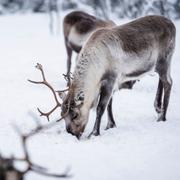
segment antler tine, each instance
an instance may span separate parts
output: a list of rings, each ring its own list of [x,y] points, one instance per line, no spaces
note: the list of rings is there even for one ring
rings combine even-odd
[[[63,93],[70,90],[70,88],[72,84],[71,80],[73,79],[72,74],[71,72],[69,76],[64,74],[61,74],[65,77],[64,78],[68,83],[68,88],[64,89],[65,90],[60,90],[56,91],[61,99],[63,99],[62,96]]]
[[[70,88],[69,86],[67,89],[55,91],[58,93],[60,93],[68,91]]]
[[[70,88],[68,88],[64,90],[60,90],[56,91],[60,98],[61,99],[63,100],[65,97],[65,93],[67,90],[68,92]]]
[[[55,122],[57,122],[61,121],[63,119],[68,115],[70,108],[70,102],[69,100],[66,113],[63,115],[62,115],[60,119]]]
[[[52,114],[59,106],[60,105],[56,105],[53,109],[48,112],[44,113],[46,112],[42,112],[38,107],[37,109],[40,114],[40,116],[45,116],[49,122],[50,118],[49,119],[50,114]]]
[[[61,107],[61,103],[59,102],[57,97],[56,92],[52,86],[48,83],[45,77],[44,70],[43,71],[43,66],[41,64],[37,63],[37,65],[35,67],[41,71],[41,73],[43,81],[36,81],[30,80],[28,79],[29,82],[36,84],[43,84],[49,88],[53,94],[56,104],[56,105],[53,109],[48,112],[43,112],[38,108],[37,108],[40,114],[40,116],[45,116],[49,122],[49,116],[59,107]]]
[[[68,111],[62,116],[60,116],[62,117],[55,122],[58,122],[65,118],[68,114],[69,112],[69,108]]]
[[[55,91],[59,93],[68,91],[70,89],[71,85],[71,81],[68,81],[73,79],[72,73],[69,74],[71,75],[62,74],[64,78],[69,84],[67,89],[57,91]]]
[[[55,122],[57,122],[61,121],[63,119],[68,115],[70,107],[70,102],[68,105],[68,108],[65,114],[61,116],[61,118],[60,119]]]
[[[65,81],[66,79],[67,85],[68,86],[72,85],[71,84],[71,80],[73,79],[73,74],[70,72],[71,73],[63,74]]]
[[[65,80],[68,81],[73,79],[73,74],[71,72],[68,74],[61,74],[63,75]]]

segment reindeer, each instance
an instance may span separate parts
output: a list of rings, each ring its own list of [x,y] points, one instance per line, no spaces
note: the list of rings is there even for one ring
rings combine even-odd
[[[48,129],[52,127],[56,124],[56,122],[52,122],[52,123],[45,125],[43,125],[43,126],[38,123],[37,127],[33,129],[34,130],[26,134],[22,134],[17,126],[15,126],[15,128],[19,134],[21,138],[24,155],[24,157],[22,158],[8,157],[10,158],[4,157],[0,154],[0,180],[23,180],[25,179],[25,175],[29,172],[32,171],[41,175],[49,177],[60,178],[66,178],[71,176],[68,173],[68,171],[64,173],[60,174],[53,173],[49,173],[46,168],[40,166],[32,162],[30,158],[27,146],[27,143],[28,139],[38,134],[40,131]],[[16,166],[15,162],[23,162],[27,165],[25,170],[19,170]]]
[[[38,108],[37,109],[40,114],[40,116],[46,117],[49,122],[50,120],[50,115],[57,109],[62,107],[62,103],[59,100],[59,98],[63,100],[64,100],[66,95],[65,92],[69,91],[70,89],[70,87],[66,88],[68,89],[60,90],[55,90],[52,85],[48,82],[45,76],[44,70],[42,65],[38,63],[37,64],[35,67],[41,72],[42,77],[42,81],[36,81],[28,79],[28,81],[32,83],[37,84],[45,85],[52,93],[55,101],[55,105],[50,111],[46,112],[44,112]],[[122,85],[118,87],[120,88],[123,89],[132,89],[133,86],[136,81],[127,81],[129,82],[122,83]],[[67,113],[63,114],[56,122],[58,122],[65,118],[68,113],[68,110]],[[108,115],[110,115],[112,114],[111,109],[108,110]],[[72,82],[67,80],[66,76],[64,76],[65,80],[71,83]],[[73,78],[71,76],[70,80]],[[115,123],[114,124],[115,126]]]
[[[96,136],[100,134],[100,125],[102,116],[107,106],[108,114],[108,120],[107,129],[115,126],[115,123],[112,111],[113,94],[126,82],[136,80],[153,71],[159,75],[159,81],[154,106],[156,111],[159,115],[157,121],[166,121],[166,116],[172,84],[172,79],[170,73],[171,58],[175,47],[175,42],[176,30],[174,24],[167,18],[160,16],[146,16],[123,25],[110,28],[100,29],[93,33],[83,47],[78,57],[76,66],[73,75],[73,79],[67,95],[62,104],[62,115],[67,114],[64,117],[67,131],[75,136],[80,137],[84,130],[88,121],[90,110],[98,99],[98,103],[96,111],[96,120],[93,130],[90,135],[95,135]]]
[[[79,53],[83,45],[91,34],[98,29],[103,28],[110,28],[116,25],[115,24],[113,21],[105,21],[97,18],[91,15],[81,11],[73,11],[65,16],[63,23],[63,27],[65,43],[68,58],[67,59],[67,72],[66,76],[68,80],[68,85],[69,83],[70,79],[71,59],[73,50],[74,51],[77,53]]]

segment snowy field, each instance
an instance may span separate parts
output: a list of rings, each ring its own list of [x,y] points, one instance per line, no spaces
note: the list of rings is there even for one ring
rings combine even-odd
[[[71,180],[176,180],[180,180],[180,22],[176,22],[177,32],[177,43],[175,52],[172,62],[172,67],[173,87],[167,117],[167,122],[156,122],[157,116],[154,110],[153,106],[158,80],[157,75],[147,76],[135,85],[133,90],[124,90],[117,92],[114,99],[113,108],[117,128],[106,131],[104,129],[106,125],[107,118],[105,114],[102,120],[101,132],[101,136],[88,139],[85,137],[91,132],[95,117],[95,111],[91,113],[88,125],[80,142],[74,137],[66,133],[63,120],[54,128],[42,132],[31,140],[28,145],[31,157],[33,161],[47,167],[53,171],[61,173],[68,167],[70,167]],[[32,117],[37,117],[42,124],[47,124],[46,118],[39,118],[38,114],[36,107],[40,107],[43,110],[49,110],[54,104],[54,100],[50,91],[44,86],[38,86],[28,83],[26,79],[40,80],[40,74],[34,67],[37,62],[43,64],[47,78],[56,89],[62,89],[66,86],[64,80],[61,74],[65,73],[66,63],[66,53],[62,34],[55,36],[49,35],[48,22],[48,16],[44,15],[16,15],[12,16],[1,16],[0,19],[0,111],[0,152],[7,156],[13,154],[19,157],[23,156],[22,150],[19,137],[12,128],[12,123],[16,124],[25,132],[30,131],[35,125]],[[45,177],[32,173],[28,173],[25,180],[43,180],[54,179]],[[59,116],[59,111],[50,118],[55,121]],[[23,165],[18,164],[19,168]]]

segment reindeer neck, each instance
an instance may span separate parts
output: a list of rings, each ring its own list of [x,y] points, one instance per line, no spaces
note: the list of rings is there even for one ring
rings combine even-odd
[[[93,103],[90,101],[94,101],[94,99],[97,93],[98,86],[100,86],[100,82],[103,75],[104,71],[104,68],[103,68],[98,67],[103,65],[98,61],[98,60],[94,53],[93,52],[93,57],[91,52],[95,50],[90,48],[88,51],[80,53],[78,58],[76,68],[75,68],[73,84],[75,85],[75,93],[82,92],[84,93],[85,98],[88,102],[88,104]],[[101,70],[102,69],[103,69],[103,71]]]
[[[81,91],[86,92],[86,91],[88,87],[88,80],[90,80],[89,77],[89,68],[91,65],[90,60],[87,58],[83,56],[83,58],[79,59],[75,70],[73,83],[75,87],[76,90],[74,91]]]

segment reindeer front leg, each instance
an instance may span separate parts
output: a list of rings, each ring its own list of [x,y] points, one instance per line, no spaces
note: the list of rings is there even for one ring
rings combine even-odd
[[[67,38],[65,38],[65,43],[67,55],[68,59],[67,57],[67,71],[66,75],[67,81],[67,86],[71,85],[70,84],[70,77],[71,63],[72,53],[72,49],[73,48],[69,47]]]
[[[100,97],[98,105],[96,111],[96,119],[95,124],[93,130],[90,134],[89,137],[93,136],[92,135],[96,136],[100,135],[100,125],[102,116],[108,104],[111,99],[112,94],[115,81],[115,75],[113,74],[107,74],[110,76],[106,78],[106,79],[102,81],[102,84],[100,92]]]
[[[108,121],[107,125],[105,130],[109,130],[108,129],[116,127],[116,124],[114,120],[112,109],[112,103],[113,99],[112,96],[107,107]]]

